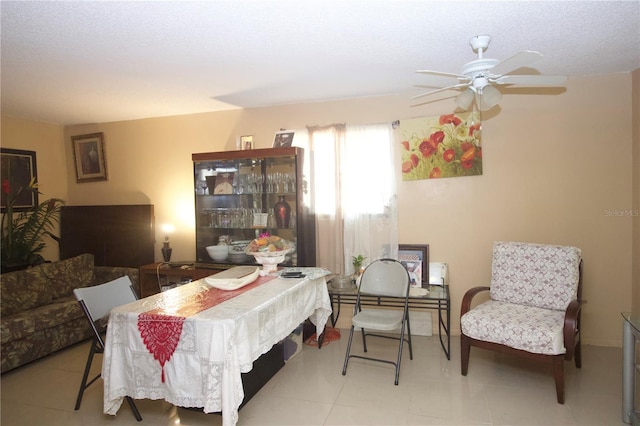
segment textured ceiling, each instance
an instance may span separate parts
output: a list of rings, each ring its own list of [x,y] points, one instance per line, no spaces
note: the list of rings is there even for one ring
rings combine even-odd
[[[522,50],[539,50],[545,57],[533,65],[541,74],[560,74],[572,77],[627,72],[640,68],[640,1],[453,1],[267,0],[257,1],[237,0],[233,1],[141,2],[86,1],[82,2],[1,2],[1,97],[3,114],[61,124],[104,122],[162,116],[392,94],[412,96],[425,90],[415,87],[426,81],[415,69],[431,69],[458,73],[462,65],[476,58],[468,43],[475,34],[490,34],[493,38],[485,57],[503,60]]]

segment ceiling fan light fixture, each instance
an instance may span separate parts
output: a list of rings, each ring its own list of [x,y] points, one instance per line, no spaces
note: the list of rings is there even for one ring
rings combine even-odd
[[[487,110],[498,104],[502,100],[502,95],[500,91],[493,86],[489,85],[483,88],[479,93],[479,101],[478,105],[480,110],[483,111]]]
[[[460,93],[455,99],[455,102],[461,109],[466,110],[470,107],[473,101],[475,96],[475,92],[469,88]]]

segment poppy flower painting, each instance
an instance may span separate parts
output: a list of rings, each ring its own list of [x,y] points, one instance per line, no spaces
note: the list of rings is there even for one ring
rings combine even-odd
[[[432,179],[450,177],[482,175],[481,125],[478,112],[466,112],[464,113],[443,115],[435,117],[401,120],[397,134],[401,142],[402,158],[402,180]]]

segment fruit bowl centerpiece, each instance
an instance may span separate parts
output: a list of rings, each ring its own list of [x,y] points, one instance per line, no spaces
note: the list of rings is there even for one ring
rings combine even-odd
[[[253,240],[247,245],[245,252],[246,254],[254,256],[257,263],[263,265],[259,275],[264,276],[277,270],[277,265],[285,261],[285,256],[296,248],[292,243],[277,236],[263,236]]]

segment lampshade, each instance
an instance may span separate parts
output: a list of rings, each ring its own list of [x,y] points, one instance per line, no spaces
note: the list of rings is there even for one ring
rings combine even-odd
[[[164,233],[167,234],[173,233],[175,230],[175,226],[174,226],[171,224],[163,224],[161,228]]]
[[[474,99],[475,94],[473,90],[471,89],[467,89],[459,94],[455,99],[455,102],[461,109],[466,110],[470,107]]]
[[[478,100],[478,108],[482,111],[488,110],[499,103],[502,97],[501,91],[490,85],[488,85],[483,88]]]

